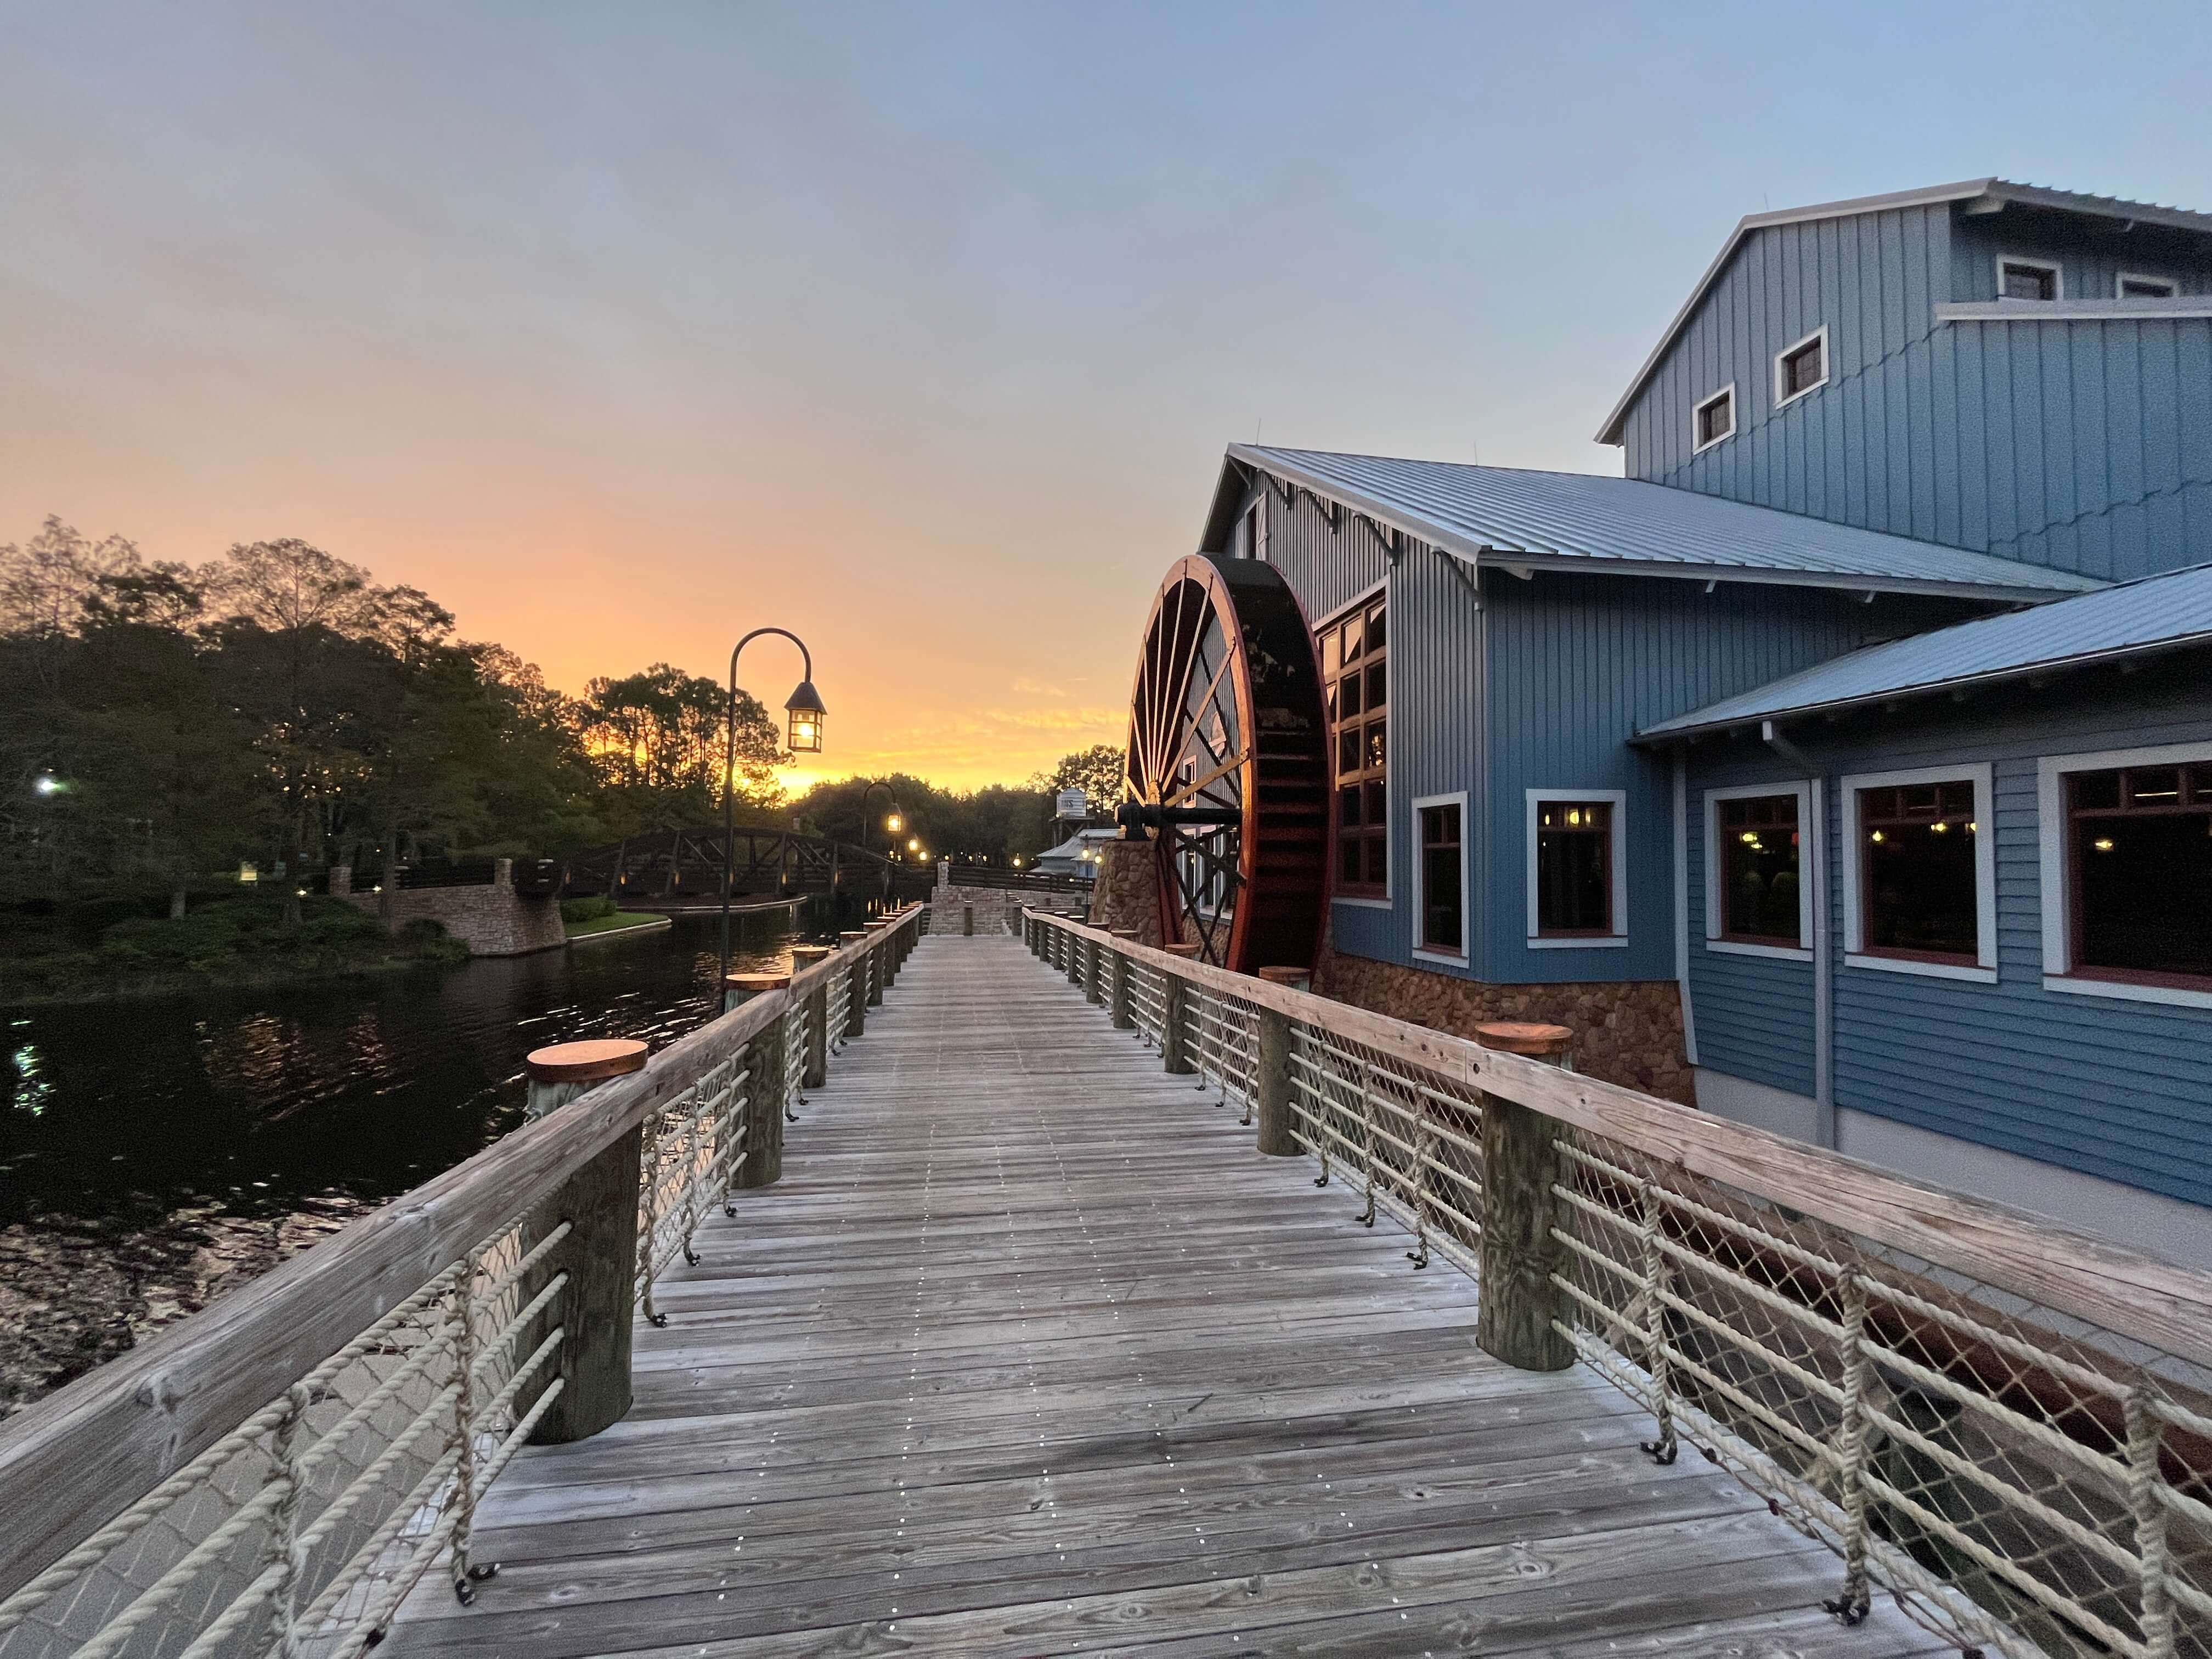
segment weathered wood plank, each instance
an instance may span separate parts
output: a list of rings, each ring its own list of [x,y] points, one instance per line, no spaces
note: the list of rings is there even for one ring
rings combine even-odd
[[[520,1456],[477,1517],[477,1555],[506,1563],[468,1610],[426,1585],[380,1651],[407,1655],[913,1653],[1006,1656],[1072,1650],[1403,1653],[1479,1630],[1484,1652],[1616,1642],[1658,1654],[1708,1654],[1708,1637],[1777,1620],[1818,1654],[1902,1655],[1928,1645],[1887,1615],[1836,1644],[1805,1614],[1835,1585],[1838,1565],[1702,1458],[1658,1468],[1638,1449],[1642,1413],[1585,1374],[1514,1371],[1478,1351],[1475,1287],[1458,1273],[1408,1269],[1401,1237],[1352,1225],[1357,1195],[1258,1154],[1254,1130],[1216,1107],[1011,939],[927,940],[865,1042],[848,1049],[790,1142],[783,1181],[699,1235],[704,1261],[662,1281],[667,1329],[639,1328],[634,1413],[594,1440]]]

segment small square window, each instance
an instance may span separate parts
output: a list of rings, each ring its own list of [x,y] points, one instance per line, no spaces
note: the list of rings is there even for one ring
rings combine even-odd
[[[1999,271],[2000,296],[2004,299],[2047,302],[2061,297],[2060,268],[2051,264],[2017,259],[2000,260]]]
[[[1712,446],[1732,435],[1735,431],[1732,386],[1715,394],[1697,406],[1694,414],[1693,430],[1695,449],[1701,450]]]
[[[2121,299],[2172,298],[2179,295],[2178,284],[2173,279],[2124,274],[2117,277],[2116,295]]]
[[[1823,384],[1827,378],[1825,331],[1821,331],[1778,355],[1777,359],[1776,391],[1778,404],[1787,402]]]

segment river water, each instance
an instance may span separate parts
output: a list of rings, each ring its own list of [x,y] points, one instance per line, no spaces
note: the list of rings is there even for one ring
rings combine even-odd
[[[563,951],[390,975],[166,998],[0,1011],[0,1414],[387,1200],[465,1158],[520,1122],[525,1054],[550,1042],[592,1036],[644,1037],[657,1049],[708,1017],[718,967],[719,920],[681,917],[665,930],[580,942]],[[769,912],[733,922],[734,967],[765,971],[787,965],[789,943],[835,933],[826,900],[796,913]]]

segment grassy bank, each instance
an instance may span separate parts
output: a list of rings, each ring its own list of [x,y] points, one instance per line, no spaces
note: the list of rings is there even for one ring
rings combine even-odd
[[[639,913],[615,910],[602,915],[596,915],[583,921],[564,921],[567,935],[571,939],[615,930],[657,923],[667,926],[669,918],[651,913]]]
[[[76,1001],[380,972],[425,963],[457,963],[467,959],[467,948],[427,919],[410,922],[396,935],[387,934],[375,917],[342,900],[303,897],[299,923],[286,922],[281,900],[240,896],[207,902],[182,919],[131,916],[106,924],[88,939],[82,920],[20,913],[6,919],[0,939],[0,1002]]]

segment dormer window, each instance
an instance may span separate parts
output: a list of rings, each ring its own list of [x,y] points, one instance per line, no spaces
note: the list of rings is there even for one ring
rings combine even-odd
[[[2121,273],[2116,278],[2116,297],[2122,300],[2173,298],[2178,295],[2178,284],[2173,279]]]
[[[1775,362],[1775,401],[1778,408],[1826,383],[1828,378],[1826,325],[1778,354]]]
[[[2015,258],[2001,258],[1998,262],[1998,292],[2001,299],[2051,302],[2063,297],[2062,268],[2051,262]]]
[[[1735,427],[1734,410],[1734,387],[1733,383],[1695,405],[1693,412],[1693,453],[1707,449],[1733,435]]]

